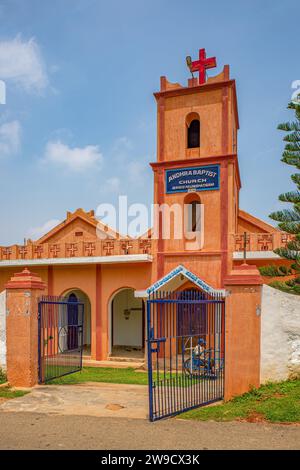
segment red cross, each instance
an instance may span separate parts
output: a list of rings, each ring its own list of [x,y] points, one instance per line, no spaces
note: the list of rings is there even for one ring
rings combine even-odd
[[[199,60],[193,61],[191,65],[191,71],[194,72],[199,72],[199,83],[200,85],[205,83],[206,81],[206,69],[208,69],[216,67],[216,58],[214,57],[206,58],[206,52],[204,48],[203,49],[199,49]]]
[[[131,246],[130,243],[131,242],[127,241],[123,243],[122,243],[121,247],[122,247],[123,252],[124,250],[124,254],[129,254],[130,247],[131,248],[133,248],[132,244]]]
[[[39,245],[35,247],[34,252],[36,255],[37,253],[37,258],[41,258],[43,251],[43,247],[40,245]]]
[[[105,251],[107,256],[111,255],[111,252],[114,248],[114,242],[110,241],[107,241],[103,246],[103,247]]]
[[[144,254],[148,254],[150,250],[151,246],[151,240],[140,240],[139,246],[142,250]]]
[[[12,252],[11,248],[2,248],[2,254],[7,258],[5,259],[9,260],[12,253]]]
[[[70,243],[68,247],[67,246],[67,250],[69,253],[70,257],[74,257],[76,252],[77,252],[78,248],[77,249],[77,244],[73,243]]]
[[[25,259],[26,253],[27,255],[27,250],[25,246],[21,246],[20,248],[19,246],[19,253],[22,259]]]
[[[50,247],[50,251],[52,254],[55,259],[60,251],[60,249],[58,245],[55,244]]]
[[[95,243],[91,242],[87,242],[86,244],[85,242],[85,251],[86,251],[88,256],[92,256],[95,250]]]

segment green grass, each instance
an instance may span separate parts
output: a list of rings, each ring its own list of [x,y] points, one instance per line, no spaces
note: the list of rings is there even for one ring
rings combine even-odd
[[[52,380],[46,383],[53,384],[75,384],[87,382],[101,382],[127,384],[133,384],[148,385],[148,375],[146,371],[137,371],[133,368],[110,368],[84,367],[82,371],[74,373]],[[177,379],[182,379],[181,386],[187,387],[199,381],[196,379],[189,380],[184,374],[178,374]],[[170,373],[166,373],[165,377],[162,373],[158,376],[162,381],[165,379],[170,379],[171,377]],[[174,386],[178,385],[175,380],[174,374],[171,381],[166,384],[166,386]],[[154,382],[156,379],[157,375],[154,370],[153,375]]]
[[[4,398],[11,399],[21,397],[29,393],[28,391],[20,390],[14,390],[8,386],[6,387],[0,388],[0,398]]]
[[[131,368],[106,368],[88,367],[84,367],[81,371],[52,380],[49,384],[75,384],[87,382],[103,382],[112,383],[129,384],[133,384],[148,385],[148,374],[144,372],[138,372]]]
[[[251,421],[257,421],[266,420],[272,422],[300,422],[300,379],[276,383],[270,383],[236,398],[226,403],[218,405],[196,409],[180,415],[180,418],[186,419],[205,420],[228,421],[240,419]]]
[[[0,384],[5,383],[7,380],[6,373],[2,370],[4,369],[0,368]]]

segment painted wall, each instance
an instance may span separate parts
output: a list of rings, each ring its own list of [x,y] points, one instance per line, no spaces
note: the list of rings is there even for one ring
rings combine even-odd
[[[6,291],[4,291],[0,293],[0,368],[6,370]]]
[[[276,381],[286,379],[291,376],[300,375],[300,297],[282,292],[268,286],[264,284],[263,288],[261,322],[261,372],[260,377],[261,383],[271,380]]]
[[[142,347],[142,330],[143,326],[142,315],[143,315],[142,308],[142,300],[135,298],[133,290],[126,289],[117,294],[113,302],[113,346],[131,346]],[[124,312],[126,308],[141,308],[141,310],[135,310],[131,311],[130,316],[128,320],[125,319]]]

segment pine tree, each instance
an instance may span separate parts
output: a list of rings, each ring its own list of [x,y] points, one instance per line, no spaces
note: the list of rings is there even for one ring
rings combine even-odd
[[[274,266],[262,267],[260,271],[262,275],[276,276],[282,276],[288,274],[294,274],[293,279],[283,282],[275,281],[269,285],[284,291],[300,295],[300,173],[291,174],[291,178],[297,189],[280,195],[278,200],[290,204],[289,208],[274,212],[269,215],[270,218],[278,222],[278,227],[287,233],[295,235],[295,239],[289,242],[286,247],[276,249],[273,251],[281,257],[292,261],[290,270],[286,271],[286,268],[281,266],[277,268]],[[300,104],[290,102],[287,108],[295,111],[295,121],[283,123],[278,125],[278,129],[286,133],[282,141],[286,142],[281,161],[300,170]]]

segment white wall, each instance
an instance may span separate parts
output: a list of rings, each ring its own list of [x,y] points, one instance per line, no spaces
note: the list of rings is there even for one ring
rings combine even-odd
[[[0,367],[6,370],[6,291],[3,291],[0,295]]]
[[[134,297],[134,293],[133,290],[125,289],[118,293],[115,297],[113,303],[113,342],[114,346],[120,345],[121,346],[131,346],[142,347],[142,329],[143,327],[142,310],[135,310],[131,311],[130,317],[127,321],[124,316],[124,309],[129,308],[142,308],[142,300]]]
[[[282,380],[298,375],[300,376],[300,296],[285,293],[264,284],[262,292],[261,333],[261,384],[269,380],[275,381]]]

